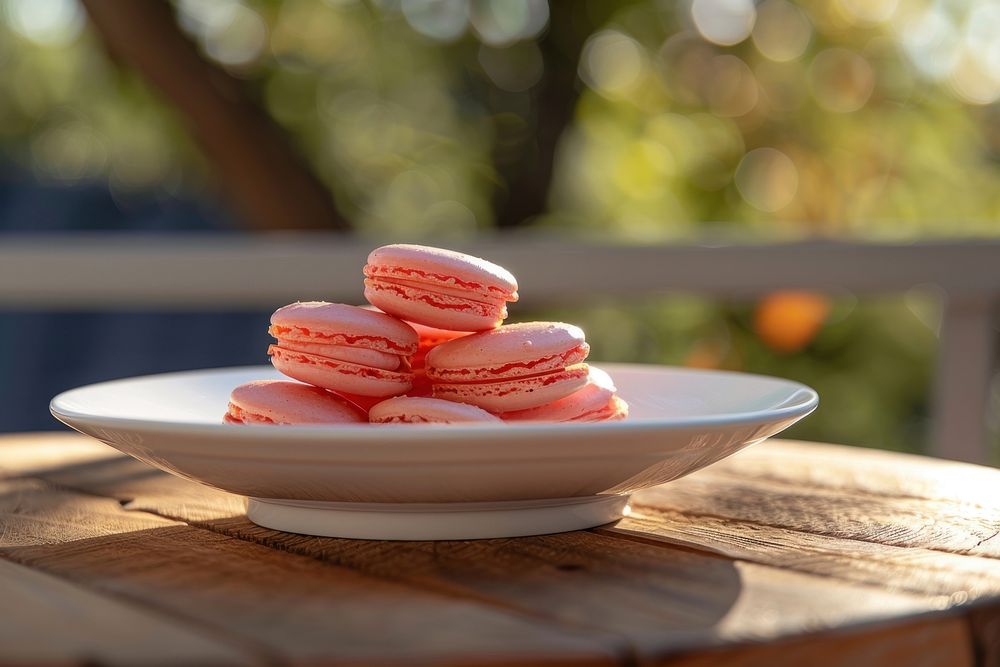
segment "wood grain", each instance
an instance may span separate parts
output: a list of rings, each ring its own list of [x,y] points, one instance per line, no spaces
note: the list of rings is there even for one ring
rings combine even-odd
[[[786,480],[730,473],[731,467],[718,470],[709,469],[662,486],[644,490],[633,495],[632,506],[638,508],[649,507],[676,511],[689,516],[714,517],[884,545],[919,548],[1000,558],[1000,542],[992,539],[1000,532],[1000,511],[993,507],[962,500],[891,496],[856,492],[844,485],[839,488]],[[1000,488],[1000,475],[996,488]]]
[[[763,444],[747,448],[699,473],[705,475],[727,473],[744,478],[790,482],[804,487],[845,491],[851,494],[944,501],[966,506],[970,505],[990,509],[1000,509],[1000,496],[995,492],[1000,484],[1000,470],[986,467],[882,450],[786,440],[770,440]]]
[[[564,662],[608,665],[622,649],[607,637],[602,640],[547,626],[537,620],[469,601],[409,589],[312,559],[277,551],[143,513],[124,511],[115,500],[44,489],[23,489],[16,495],[0,496],[5,522],[19,538],[15,544],[0,547],[2,557],[202,627],[213,634],[248,646],[269,661],[283,656],[297,661],[340,660],[355,663],[390,660],[406,663],[411,655],[423,660],[491,663],[526,660],[541,663]],[[51,513],[53,507],[72,506],[73,518]],[[79,524],[104,535],[81,538]]]
[[[0,665],[42,664],[145,665],[181,664],[230,665],[261,664],[254,653],[228,645],[204,633],[146,609],[95,593],[27,567],[0,560],[0,595],[4,608],[0,625]]]
[[[629,516],[613,526],[598,528],[597,532],[647,541],[662,540],[671,544],[708,551],[732,558],[837,578],[899,591],[948,596],[957,604],[992,596],[1000,596],[1000,560],[974,557],[921,548],[892,546],[710,516],[688,515],[678,511],[637,506]]]
[[[166,516],[243,540],[350,568],[364,574],[447,595],[480,600],[486,604],[538,615],[568,626],[607,631],[627,639],[638,655],[648,658],[665,655],[682,648],[795,635],[811,629],[840,627],[939,608],[949,603],[946,595],[895,594],[750,563],[738,563],[684,550],[666,549],[586,532],[533,538],[437,543],[392,543],[307,537],[265,529],[248,522],[232,497],[171,476],[142,474],[141,464],[113,461],[81,469],[77,468],[45,475],[52,482],[120,499],[126,508]]]
[[[764,644],[751,644],[725,649],[716,649],[670,658],[661,663],[665,667],[773,667],[777,665],[807,665],[811,667],[842,667],[887,665],[913,667],[970,667],[996,664],[977,662],[965,622],[959,617],[929,619],[855,631],[830,633]]]
[[[806,470],[810,444],[768,443],[739,456],[748,462],[730,461],[639,496],[633,516],[617,525],[588,532],[506,540],[392,543],[308,537],[259,528],[244,518],[242,499],[149,469],[132,459],[76,458],[69,466],[28,467],[33,478],[8,480],[0,491],[0,511],[14,517],[9,558],[204,623],[215,623],[224,636],[258,642],[261,653],[273,657],[294,639],[296,660],[316,660],[327,651],[350,661],[495,658],[498,663],[520,658],[641,661],[697,666],[716,664],[765,665],[786,656],[812,656],[810,664],[829,665],[839,646],[860,665],[865,656],[914,656],[933,666],[941,650],[954,652],[960,666],[996,648],[978,634],[993,628],[994,618],[981,611],[976,626],[957,616],[921,620],[918,615],[978,601],[995,605],[1000,589],[1000,560],[962,555],[977,532],[989,530],[991,498],[972,489],[967,499],[946,483],[935,483],[925,460],[903,461],[913,480],[892,482],[886,460],[873,460],[852,478],[847,464],[855,450],[820,446],[830,477],[795,487],[792,469]],[[936,517],[943,523],[916,530],[914,517]],[[337,619],[336,629],[321,627],[309,613]],[[846,527],[831,529],[835,516],[828,503],[844,514]],[[762,504],[779,519],[768,524],[766,512],[740,502]],[[93,524],[111,526],[109,536],[94,536]],[[133,516],[147,526],[137,531],[125,530]],[[370,633],[377,617],[381,635],[378,648]],[[927,649],[905,653],[906,639]],[[837,496],[851,499],[854,509],[836,503]],[[851,522],[863,509],[868,519]],[[521,623],[534,629],[522,637]],[[87,528],[63,525],[71,519]]]
[[[76,433],[29,433],[4,436],[0,442],[0,479],[19,476],[29,476],[76,465],[85,465],[111,459],[134,460],[112,448],[95,440],[83,437]]]

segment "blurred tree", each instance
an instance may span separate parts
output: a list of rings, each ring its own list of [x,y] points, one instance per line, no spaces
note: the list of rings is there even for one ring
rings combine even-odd
[[[461,238],[498,227],[545,227],[628,242],[658,242],[731,232],[748,239],[815,237],[909,240],[931,236],[970,237],[1000,234],[1000,7],[994,0],[931,3],[924,0],[366,0],[186,0],[86,1],[122,68],[104,58],[77,0],[0,0],[0,143],[5,158],[49,187],[107,182],[102,205],[83,212],[78,193],[34,219],[8,203],[4,225],[22,228],[130,225],[107,210],[157,198],[169,203],[197,194],[208,172],[238,199],[246,226],[338,226],[378,239]],[[915,449],[921,438],[937,324],[933,295],[907,294],[904,298],[855,302],[850,296],[780,295],[757,304],[711,304],[688,298],[644,304],[601,304],[586,312],[544,313],[585,324],[597,358],[686,364],[780,374],[810,383],[822,391],[825,407],[799,427],[801,436]],[[131,67],[163,95],[182,118],[157,104]],[[157,216],[151,227],[194,223],[189,216]]]
[[[113,55],[140,72],[179,113],[190,133],[213,167],[212,174],[223,188],[242,221],[256,229],[347,229],[347,222],[337,211],[329,193],[293,149],[277,126],[251,99],[241,82],[220,68],[201,57],[195,45],[179,28],[170,5],[164,0],[82,0],[93,22]]]

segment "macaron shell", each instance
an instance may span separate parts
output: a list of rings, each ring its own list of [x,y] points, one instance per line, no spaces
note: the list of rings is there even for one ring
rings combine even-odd
[[[403,363],[404,357],[371,349],[335,345],[313,342],[305,342],[279,337],[276,345],[285,350],[301,352],[325,357],[346,362],[388,370],[397,370]]]
[[[400,355],[410,355],[416,351],[418,340],[416,332],[402,321],[386,314],[352,305],[323,302],[297,302],[280,308],[272,314],[270,332],[274,337],[306,342],[365,348]]]
[[[629,410],[626,401],[613,394],[605,398],[604,402],[595,402],[593,396],[582,398],[578,394],[587,393],[592,385],[588,385],[566,397],[538,407],[501,414],[501,418],[508,421],[595,422],[626,419]]]
[[[525,375],[535,371],[516,365],[533,363],[538,360],[552,358],[569,354],[574,360],[580,352],[585,356],[589,351],[583,331],[579,327],[561,322],[528,322],[505,325],[495,329],[457,339],[438,346],[429,353],[426,359],[427,372],[432,378],[443,377],[452,370],[493,369],[510,368],[503,374]]]
[[[408,371],[392,371],[354,364],[307,353],[287,350],[273,344],[268,350],[273,366],[280,372],[287,376],[306,383],[334,391],[340,391],[357,395],[386,397],[404,394],[412,387],[413,373]]]
[[[365,276],[393,280],[406,280],[459,289],[466,293],[479,293],[487,297],[516,302],[518,285],[513,275],[503,267],[478,257],[455,251],[439,248],[408,244],[393,244],[377,248],[369,254],[364,270]]]
[[[345,399],[319,388],[295,382],[271,380],[260,380],[240,385],[232,391],[228,410],[224,419],[227,423],[254,424],[312,424],[335,423],[362,423],[366,421],[363,411]]]
[[[396,317],[431,327],[467,332],[484,331],[498,326],[507,317],[507,310],[502,301],[491,303],[434,292],[416,287],[366,279],[364,295],[369,302],[381,310]]]
[[[564,370],[537,376],[523,377],[496,382],[432,384],[433,397],[459,402],[472,404],[494,413],[502,413],[533,408],[565,397],[586,385],[588,376],[588,368],[586,364],[579,364]]]
[[[475,406],[432,398],[418,397],[395,397],[382,402],[370,409],[369,418],[372,423],[465,423],[469,422],[502,423],[501,419]]]
[[[430,363],[425,359],[426,373],[433,382],[467,382],[494,381],[542,374],[560,370],[583,362],[588,356],[589,346],[585,343],[574,348],[552,355],[516,361],[509,361],[483,367],[443,368]]]
[[[614,416],[624,401],[614,401],[616,389],[610,377],[605,371],[590,365],[587,384],[568,396],[534,408],[504,413],[500,416],[507,421],[603,421]],[[627,404],[624,409],[627,415]]]

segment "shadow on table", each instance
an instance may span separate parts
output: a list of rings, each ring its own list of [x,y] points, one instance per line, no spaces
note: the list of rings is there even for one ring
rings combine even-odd
[[[22,542],[12,555],[42,565],[64,563],[67,554],[89,554],[77,576],[105,581],[107,586],[141,587],[143,595],[156,595],[159,584],[155,573],[148,582],[130,568],[146,569],[168,557],[205,571],[255,570],[271,590],[288,583],[319,605],[328,596],[341,596],[336,585],[296,583],[306,562],[346,576],[361,577],[372,586],[393,582],[396,597],[441,595],[506,613],[531,617],[567,628],[599,628],[613,640],[652,648],[670,646],[673,650],[715,643],[721,623],[743,593],[741,575],[734,562],[683,549],[665,548],[587,531],[523,538],[442,542],[391,542],[313,537],[265,529],[250,522],[243,513],[241,498],[163,473],[130,458],[118,457],[95,462],[53,467],[37,473],[40,478],[60,488],[61,501],[39,505],[49,535],[40,535],[34,545]],[[352,600],[365,607],[387,600],[384,591],[367,597],[366,587],[352,588]],[[119,572],[116,568],[122,551],[135,554],[158,553],[147,566],[143,555]],[[22,498],[0,498],[0,512],[10,511],[2,505],[15,501],[28,516],[36,505]],[[258,594],[248,579],[232,590],[248,598]],[[149,522],[187,522],[148,530]],[[92,537],[100,531],[114,532],[104,537]]]

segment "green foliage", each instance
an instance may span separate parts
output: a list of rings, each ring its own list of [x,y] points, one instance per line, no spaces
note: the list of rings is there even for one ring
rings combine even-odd
[[[884,239],[996,235],[1000,229],[1000,52],[1000,14],[990,2],[957,3],[751,0],[679,2],[573,3],[567,25],[547,25],[551,8],[545,0],[372,1],[332,0],[176,0],[180,21],[205,54],[245,81],[271,115],[287,129],[360,233],[384,238],[461,237],[494,227],[494,194],[505,186],[499,163],[531,149],[547,86],[560,77],[577,78],[575,113],[558,146],[548,211],[533,224],[631,241],[696,238],[726,230],[755,240],[811,236]],[[936,341],[927,297],[863,300],[838,296],[823,327],[798,353],[778,353],[755,331],[753,308],[678,297],[637,304],[609,303],[537,314],[577,322],[586,328],[597,359],[714,366],[793,377],[819,389],[824,403],[792,435],[900,449],[920,449],[926,441],[927,389]],[[143,84],[110,62],[74,0],[0,0],[0,150],[39,177],[66,182],[105,178],[115,191],[159,189],[190,192],[203,186],[206,171],[172,110],[165,109]],[[583,45],[579,57],[563,53],[575,34]]]

